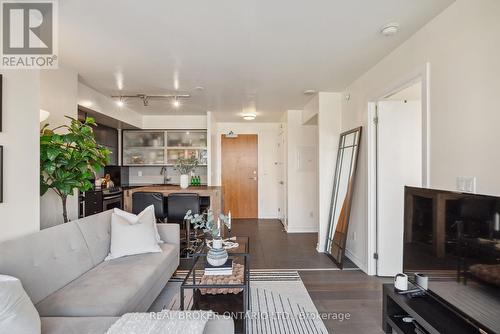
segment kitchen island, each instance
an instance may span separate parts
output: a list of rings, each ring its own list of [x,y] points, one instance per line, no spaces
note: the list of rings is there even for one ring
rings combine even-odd
[[[217,186],[191,186],[187,189],[183,189],[175,185],[153,185],[151,186],[147,186],[128,189],[124,191],[124,210],[132,213],[132,195],[136,192],[153,192],[162,193],[164,197],[165,197],[173,193],[195,193],[202,197],[210,197],[210,205],[215,217],[218,217],[222,209],[222,194],[221,187]]]

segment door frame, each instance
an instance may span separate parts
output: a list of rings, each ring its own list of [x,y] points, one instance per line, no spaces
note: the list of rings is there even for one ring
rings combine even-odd
[[[377,260],[374,255],[378,253],[378,235],[377,209],[378,205],[377,200],[377,128],[375,120],[377,113],[377,106],[378,102],[391,95],[411,86],[416,83],[421,82],[422,118],[422,187],[430,187],[430,145],[431,141],[430,124],[431,107],[430,100],[430,63],[426,63],[412,72],[411,72],[390,84],[382,88],[368,100],[367,138],[368,156],[368,171],[367,175],[368,197],[367,201],[368,209],[367,221],[368,225],[367,246],[367,275],[377,275]]]

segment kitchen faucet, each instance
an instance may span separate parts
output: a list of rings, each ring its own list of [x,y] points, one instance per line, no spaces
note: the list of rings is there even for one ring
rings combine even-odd
[[[168,177],[167,170],[167,166],[163,166],[161,169],[160,174],[164,176],[164,184],[167,184],[171,179],[172,178]]]

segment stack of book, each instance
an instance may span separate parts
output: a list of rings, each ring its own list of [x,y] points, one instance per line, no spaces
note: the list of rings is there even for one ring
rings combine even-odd
[[[232,259],[228,259],[225,264],[215,267],[211,265],[207,262],[205,263],[205,267],[204,274],[208,276],[221,275],[232,275],[233,273],[233,261]]]

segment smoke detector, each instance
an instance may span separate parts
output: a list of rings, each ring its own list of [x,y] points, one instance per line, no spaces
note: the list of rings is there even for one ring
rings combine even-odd
[[[316,94],[316,91],[312,89],[308,89],[310,90],[306,90],[302,93],[305,95],[312,95]]]
[[[399,23],[395,22],[393,22],[387,24],[380,29],[380,33],[384,36],[386,37],[390,37],[396,35],[399,31],[400,26]]]

